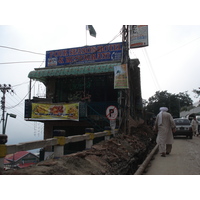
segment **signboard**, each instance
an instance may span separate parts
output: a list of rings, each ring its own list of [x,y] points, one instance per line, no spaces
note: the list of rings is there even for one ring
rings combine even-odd
[[[72,120],[79,121],[79,103],[67,104],[46,104],[36,103],[32,103],[32,108],[31,119],[35,119],[36,120],[40,119],[47,120]]]
[[[46,67],[52,67],[65,65],[80,64],[88,64],[102,62],[116,61],[120,61],[122,56],[122,43],[120,42],[121,43],[101,44],[102,45],[87,46],[75,48],[47,51],[46,54]]]
[[[128,83],[128,73],[127,64],[123,64],[121,65],[115,66],[114,69],[114,89],[125,89],[129,88]]]
[[[116,107],[112,105],[110,106],[106,109],[106,117],[110,120],[115,120],[116,119],[118,115],[118,111],[117,107]]]
[[[135,48],[148,46],[148,26],[146,25],[130,25],[130,48]]]

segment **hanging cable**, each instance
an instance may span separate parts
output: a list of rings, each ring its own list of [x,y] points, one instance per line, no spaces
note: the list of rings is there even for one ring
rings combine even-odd
[[[155,85],[158,91],[159,89],[160,91],[160,86],[158,82],[154,71],[151,63],[150,59],[146,50],[146,48],[143,48],[143,52],[144,56],[146,59],[146,61],[148,64],[149,65],[153,80],[154,80]]]
[[[41,61],[20,61],[16,62],[8,62],[0,63],[0,65],[11,64],[17,64],[30,63],[34,63],[43,62]]]
[[[10,107],[6,107],[7,109],[11,109],[14,108],[22,103],[22,101],[29,95],[29,91],[25,96],[20,102],[15,105]],[[31,88],[31,91],[36,83],[36,81],[35,81]]]
[[[11,47],[0,45],[1,48],[5,48],[18,51],[29,53],[40,55],[44,55],[46,54],[40,53],[39,53],[31,51],[19,49]]]

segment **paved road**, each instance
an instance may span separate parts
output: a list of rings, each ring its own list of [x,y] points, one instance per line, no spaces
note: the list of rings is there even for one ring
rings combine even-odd
[[[174,141],[173,148],[171,154],[166,156],[167,157],[161,157],[159,153],[155,154],[155,159],[152,160],[148,169],[147,167],[147,172],[143,174],[146,175],[199,175],[200,173],[200,136],[198,137],[193,137],[193,139],[187,139],[184,137],[175,138]]]

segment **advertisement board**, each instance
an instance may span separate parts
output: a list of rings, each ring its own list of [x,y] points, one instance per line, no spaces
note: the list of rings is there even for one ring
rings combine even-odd
[[[120,41],[120,43],[100,44],[102,45],[87,46],[74,48],[58,50],[47,51],[46,54],[46,67],[53,67],[65,65],[70,65],[75,64],[73,65],[82,64],[89,64],[101,62],[112,62],[119,61],[121,60],[122,52],[122,44]]]
[[[44,120],[70,120],[79,121],[79,103],[65,104],[48,104],[36,103],[32,103],[32,108],[31,119],[34,120],[34,119],[37,120],[41,119]]]
[[[125,89],[129,88],[128,81],[128,73],[127,64],[123,64],[121,65],[115,66],[114,69],[114,89]]]
[[[146,25],[130,25],[130,48],[136,48],[148,46],[148,26]]]

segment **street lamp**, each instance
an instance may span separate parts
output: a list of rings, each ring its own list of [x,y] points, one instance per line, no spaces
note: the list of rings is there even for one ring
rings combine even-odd
[[[5,124],[3,124],[3,134],[5,134],[6,130],[7,121],[8,117],[8,115],[13,118],[16,118],[18,116],[16,115],[11,113],[7,113],[6,116]]]

